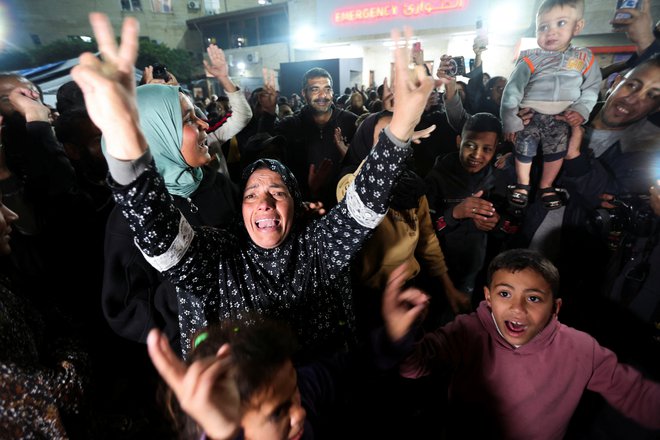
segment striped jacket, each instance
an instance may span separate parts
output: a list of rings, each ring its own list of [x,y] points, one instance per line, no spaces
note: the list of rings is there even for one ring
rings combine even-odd
[[[544,114],[542,103],[547,102],[551,108],[551,103],[566,102],[566,108],[580,113],[586,121],[597,100],[601,79],[600,70],[593,54],[589,49],[570,46],[565,52],[545,51],[541,49],[526,50],[522,52],[503,92],[501,107],[501,115],[505,132],[516,132],[522,130],[523,124],[517,114],[519,108],[530,107]]]

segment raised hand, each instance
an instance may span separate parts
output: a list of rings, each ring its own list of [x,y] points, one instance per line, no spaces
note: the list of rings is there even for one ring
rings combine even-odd
[[[332,170],[333,163],[331,159],[325,158],[317,168],[314,163],[310,164],[308,178],[308,186],[310,190],[311,195],[315,196],[319,194],[323,186],[328,179]]]
[[[342,132],[340,127],[336,127],[334,131],[334,141],[335,145],[339,152],[342,158],[344,157],[348,149],[348,145],[346,143],[346,139],[342,136]]]
[[[626,32],[627,36],[637,47],[637,53],[640,54],[653,43],[655,38],[652,31],[653,25],[652,18],[650,12],[650,0],[642,0],[642,4],[640,9],[632,8],[624,8],[616,10],[616,15],[623,14],[628,14],[630,18],[621,18],[610,21],[614,26],[613,32]]]
[[[653,211],[656,216],[660,216],[660,180],[656,180],[656,185],[650,188],[650,205]]]
[[[90,13],[90,22],[102,56],[102,61],[90,53],[84,53],[79,57],[80,64],[72,69],[71,75],[83,92],[88,113],[91,119],[104,135],[108,154],[120,160],[132,160],[141,156],[148,147],[139,127],[139,121],[135,98],[135,83],[133,71],[138,49],[139,24],[135,18],[131,17],[126,18],[123,23],[121,43],[118,47],[114,37],[114,32],[107,16],[100,13]]]
[[[262,70],[264,81],[263,91],[260,96],[260,102],[263,109],[265,111],[272,114],[275,114],[276,105],[277,101],[277,96],[275,76],[275,72],[264,67]]]
[[[226,60],[224,52],[219,47],[214,44],[212,44],[207,47],[207,53],[210,61],[208,62],[204,59],[204,67],[207,75],[215,77],[220,83],[225,91],[229,93],[237,92],[238,88],[229,77],[229,71],[228,64]]]
[[[445,54],[441,56],[438,68],[436,72],[436,75],[438,78],[437,82],[440,84],[445,86],[445,91],[444,100],[449,101],[453,99],[457,92],[456,79],[455,77],[448,74],[447,72],[451,70],[450,61],[452,57],[449,55]]]
[[[194,419],[204,430],[208,438],[217,439],[233,439],[237,434],[240,423],[240,397],[237,385],[232,374],[232,365],[229,345],[225,344],[220,348],[216,355],[198,360],[188,366],[177,357],[169,345],[167,338],[154,328],[149,334],[147,341],[149,354],[156,369],[175,394],[182,409]]]
[[[410,330],[413,324],[426,308],[428,304],[428,297],[421,290],[414,288],[410,288],[403,290],[403,286],[409,275],[407,265],[403,264],[394,270],[390,275],[383,295],[382,306],[382,312],[386,330],[390,340],[396,342],[402,339]]]
[[[217,78],[224,77],[229,77],[229,72],[228,65],[223,51],[215,44],[212,44],[207,47],[207,52],[210,62],[203,60],[206,73]]]
[[[387,76],[385,77],[383,83],[383,94],[382,99],[383,105],[383,109],[389,111],[393,111],[394,105],[394,94],[392,90],[389,85]]]
[[[422,139],[426,139],[426,138],[430,137],[431,133],[436,129],[436,125],[434,124],[424,129],[418,131],[414,131],[412,135],[412,142],[416,144],[420,144]]]
[[[26,120],[26,122],[39,121],[49,122],[50,110],[41,101],[37,91],[26,88],[18,87],[11,91],[8,97],[10,102],[16,111],[20,113]]]
[[[435,84],[433,78],[428,75],[424,66],[417,65],[411,73],[407,63],[411,59],[408,43],[412,36],[412,28],[404,27],[404,42],[400,45],[400,33],[396,29],[392,31],[391,36],[395,43],[394,56],[395,69],[394,88],[396,96],[394,103],[393,117],[390,123],[390,131],[398,140],[408,141],[411,137],[415,127],[420,119],[429,96]]]

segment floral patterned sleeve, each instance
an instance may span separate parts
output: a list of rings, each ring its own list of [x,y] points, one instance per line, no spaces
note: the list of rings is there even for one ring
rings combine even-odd
[[[401,171],[401,165],[412,152],[410,144],[397,141],[387,127],[380,135],[378,143],[371,151],[358,175],[349,187],[343,200],[320,220],[309,227],[316,228],[316,235],[320,233],[323,258],[329,269],[340,270],[349,264],[351,259],[374,228],[380,224],[388,209],[391,190]]]
[[[134,163],[126,165],[138,168],[137,175],[131,183],[125,185],[115,182],[111,182],[114,197],[135,236],[135,242],[147,261],[155,268],[166,275],[177,287],[193,293],[208,293],[209,283],[217,283],[215,271],[222,255],[230,254],[235,250],[237,241],[235,235],[226,230],[208,227],[193,228],[173,204],[172,199],[149,154],[145,154],[140,160],[149,163],[142,169]]]

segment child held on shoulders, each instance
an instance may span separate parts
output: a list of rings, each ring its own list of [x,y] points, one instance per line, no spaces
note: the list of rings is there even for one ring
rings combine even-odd
[[[485,299],[474,314],[459,316],[451,323],[425,335],[411,347],[410,317],[420,314],[421,292],[402,289],[403,282],[393,279],[385,293],[383,308],[387,334],[393,345],[384,345],[388,357],[397,354],[407,356],[400,367],[401,375],[411,378],[427,375],[433,370],[450,368],[452,374],[449,386],[450,406],[455,413],[451,419],[461,438],[558,439],[564,438],[570,420],[585,390],[597,392],[613,407],[627,417],[650,429],[660,429],[660,384],[646,379],[636,370],[617,361],[616,355],[587,334],[559,323],[557,317],[562,301],[557,296],[559,276],[556,266],[535,251],[516,249],[501,253],[491,263],[488,270],[488,287],[484,287]],[[483,423],[474,424],[473,417],[477,412],[485,419]]]
[[[517,183],[511,188],[510,201],[513,207],[526,208],[531,187],[530,182],[531,165],[540,141],[543,155],[543,169],[538,192],[546,209],[556,209],[562,206],[562,200],[553,184],[561,168],[567,149],[570,127],[578,127],[586,121],[598,98],[601,75],[594,56],[589,49],[571,46],[571,40],[580,33],[584,26],[584,0],[544,0],[537,13],[537,42],[540,48],[522,52],[503,92],[501,112],[506,140],[515,142],[515,160]],[[517,114],[521,108],[531,108],[535,113],[527,126]]]

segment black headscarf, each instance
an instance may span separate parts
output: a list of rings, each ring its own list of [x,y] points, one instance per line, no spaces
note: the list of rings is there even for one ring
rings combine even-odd
[[[244,192],[248,179],[256,170],[263,169],[267,169],[276,172],[282,179],[294,201],[294,216],[297,217],[303,213],[303,201],[297,180],[291,171],[279,161],[272,159],[259,159],[246,167],[243,171],[241,181],[241,192]]]

